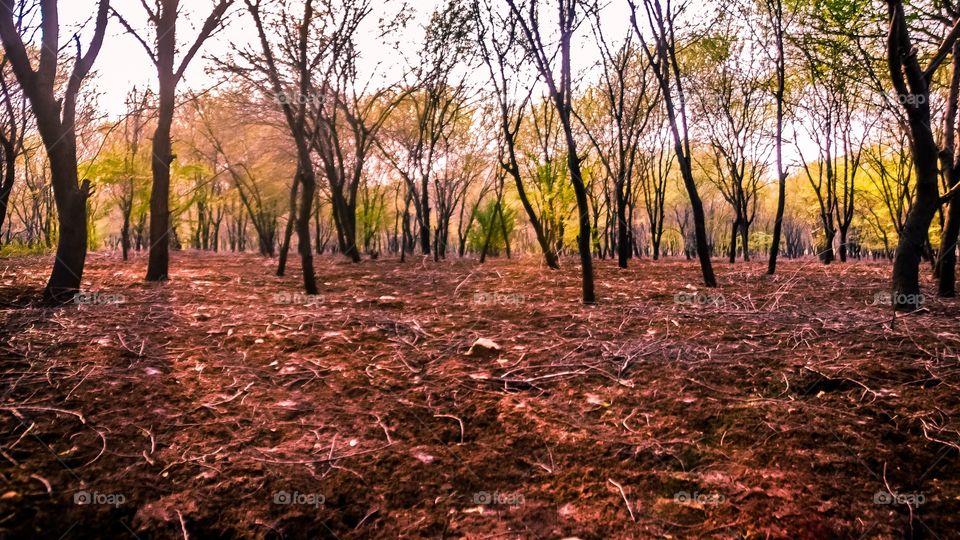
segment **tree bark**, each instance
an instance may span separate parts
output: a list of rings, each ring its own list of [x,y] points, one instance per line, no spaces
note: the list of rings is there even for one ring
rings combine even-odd
[[[283,240],[279,254],[278,268],[276,274],[279,277],[283,277],[285,273],[287,259],[293,231],[297,216],[297,200],[300,183],[300,175],[296,174],[291,187],[289,205],[289,212]]]
[[[739,232],[740,228],[740,219],[739,217],[733,221],[732,226],[730,240],[729,253],[728,251],[729,261],[731,264],[736,262],[737,246],[737,236]]]
[[[938,149],[931,127],[929,80],[917,59],[917,53],[910,41],[902,0],[888,0],[891,23],[888,39],[888,62],[894,87],[899,94],[908,118],[911,135],[911,147],[916,175],[914,202],[906,220],[895,255],[892,279],[894,308],[899,311],[913,311],[919,308],[922,300],[919,283],[919,268],[930,225],[940,204],[938,180]],[[952,47],[956,40],[956,33],[951,31],[952,41],[944,43],[943,47]],[[935,69],[936,65],[930,65],[927,70]]]
[[[0,230],[2,230],[8,210],[9,200],[16,178],[16,153],[15,142],[4,136],[0,136],[0,141],[3,147],[3,167],[4,171],[2,183],[0,183]]]
[[[782,0],[767,0],[767,9],[774,25],[777,50],[776,70],[777,74],[776,105],[776,130],[775,134],[776,162],[778,178],[778,199],[767,272],[768,275],[774,275],[776,271],[778,254],[780,249],[785,206],[787,173],[784,167],[783,158],[783,138],[785,83],[785,56],[783,18],[783,5]]]
[[[618,182],[616,187],[617,223],[617,244],[618,266],[624,269],[628,267],[628,263],[631,253],[629,223],[627,217],[627,202],[624,190],[623,182]]]
[[[109,0],[100,0],[93,37],[85,55],[79,52],[62,96],[58,98],[56,90],[59,59],[59,17],[57,1],[41,1],[41,20],[42,32],[38,66],[35,71],[31,60],[13,19],[15,0],[1,0],[0,5],[0,40],[18,81],[29,101],[35,117],[37,127],[49,158],[51,178],[59,224],[59,237],[54,265],[44,293],[45,301],[60,304],[71,301],[80,289],[87,248],[87,200],[91,194],[89,181],[85,180],[79,185],[75,126],[76,116],[76,102],[83,80],[87,77],[102,46],[109,12]]]

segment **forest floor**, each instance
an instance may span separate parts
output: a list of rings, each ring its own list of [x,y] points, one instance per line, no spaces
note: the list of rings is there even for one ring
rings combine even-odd
[[[285,279],[273,276],[275,262],[257,256],[176,253],[169,284],[144,284],[145,258],[125,263],[112,254],[90,254],[81,304],[52,309],[35,304],[48,273],[48,257],[0,258],[0,538],[584,538],[957,538],[960,533],[960,300],[937,300],[927,280],[925,310],[894,319],[886,298],[889,264],[858,262],[824,267],[813,261],[784,261],[776,277],[764,276],[764,264],[716,264],[722,288],[700,289],[697,265],[684,261],[636,261],[625,271],[606,260],[598,264],[598,305],[579,304],[579,271],[573,258],[555,273],[535,261],[366,261],[355,265],[327,256],[317,260],[321,296],[301,296],[296,264]]]

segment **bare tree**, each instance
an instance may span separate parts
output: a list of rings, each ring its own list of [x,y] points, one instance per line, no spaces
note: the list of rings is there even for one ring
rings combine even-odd
[[[322,75],[323,80],[310,82],[315,94],[308,102],[308,119],[313,121],[311,144],[318,157],[328,184],[333,218],[337,232],[340,251],[354,262],[359,262],[360,256],[357,247],[357,225],[356,221],[358,193],[368,162],[381,130],[394,109],[405,97],[405,93],[397,93],[392,85],[386,85],[378,89],[372,89],[370,80],[364,82],[359,79],[358,62],[361,56],[356,43],[356,35],[360,26],[370,15],[373,6],[369,0],[330,2],[339,8],[322,10],[327,18],[324,26],[331,29],[323,38],[327,44],[323,55],[317,57],[313,72]]]
[[[718,39],[726,41],[726,47],[707,48],[704,55],[705,61],[693,89],[710,151],[711,166],[703,168],[733,211],[729,259],[731,263],[735,262],[737,251],[737,236],[741,236],[743,259],[749,261],[749,230],[756,217],[760,189],[770,149],[764,129],[766,121],[765,113],[767,104],[764,99],[764,77],[753,59],[757,57],[743,42],[727,41],[734,29],[728,26]]]
[[[630,206],[639,141],[648,126],[652,111],[658,104],[658,88],[654,87],[649,76],[649,62],[635,46],[632,35],[628,35],[618,47],[613,48],[603,33],[600,10],[595,10],[593,33],[601,54],[602,73],[600,87],[605,117],[600,123],[608,133],[595,133],[584,123],[587,134],[608,177],[612,179],[616,214],[616,241],[618,264],[620,268],[627,268],[632,251],[628,206]]]
[[[87,202],[92,192],[89,180],[79,181],[77,165],[77,141],[75,127],[78,95],[84,80],[90,72],[102,46],[108,20],[109,0],[100,0],[93,35],[87,50],[83,51],[78,39],[76,58],[62,95],[57,96],[57,85],[60,45],[59,40],[60,28],[57,0],[42,0],[41,5],[41,46],[36,70],[20,35],[14,18],[16,11],[15,0],[0,0],[0,39],[20,86],[29,100],[50,162],[51,178],[60,226],[58,245],[53,269],[44,293],[45,300],[61,303],[71,300],[80,288],[87,249]]]
[[[582,272],[582,299],[585,304],[595,304],[594,276],[590,242],[591,229],[588,198],[581,167],[582,158],[579,154],[573,128],[571,49],[572,37],[582,20],[577,8],[585,8],[585,4],[578,0],[557,0],[557,37],[555,50],[542,38],[539,4],[538,0],[531,0],[524,13],[514,0],[506,0],[524,38],[522,42],[548,89],[550,99],[558,114],[565,140],[570,179],[576,196],[579,228],[578,243]],[[559,56],[559,74],[553,62]]]
[[[696,249],[705,285],[709,287],[717,287],[717,281],[712,267],[703,206],[693,174],[687,107],[681,68],[677,55],[675,19],[689,4],[684,4],[675,10],[671,0],[666,0],[665,9],[660,0],[643,0],[644,13],[653,37],[653,45],[649,45],[640,28],[637,13],[637,3],[633,0],[628,0],[631,11],[631,23],[647,55],[660,86],[679,167],[691,206],[693,217],[693,228],[696,241]]]
[[[176,90],[188,67],[203,45],[222,25],[227,12],[234,0],[215,0],[213,6],[192,43],[177,63],[178,42],[177,38],[178,22],[180,14],[180,0],[153,0],[153,5],[143,0],[142,5],[153,33],[153,45],[149,43],[143,32],[137,30],[115,9],[113,13],[130,34],[138,40],[157,69],[158,79],[158,97],[157,126],[154,134],[152,163],[153,179],[150,203],[150,240],[149,259],[146,280],[151,281],[164,281],[168,279],[169,267],[170,211],[170,168],[175,158],[172,152],[171,130],[175,111]]]
[[[639,154],[636,162],[637,189],[639,193],[632,198],[638,200],[641,194],[649,227],[651,255],[654,261],[659,259],[666,218],[665,208],[668,180],[676,159],[675,153],[670,150],[668,144],[669,135],[665,131],[661,117],[654,124],[656,128],[651,130],[640,142],[644,145]]]
[[[893,86],[907,115],[911,137],[911,148],[916,175],[914,202],[908,215],[896,251],[892,276],[893,304],[897,311],[914,311],[920,306],[919,267],[923,251],[928,239],[929,228],[939,206],[957,191],[953,187],[942,200],[939,191],[939,157],[941,150],[935,141],[931,121],[930,81],[938,69],[951,53],[960,36],[960,19],[955,20],[945,39],[934,53],[926,67],[921,66],[916,49],[912,43],[902,0],[887,0],[890,29],[888,36],[887,60]],[[958,99],[955,92],[951,99]]]
[[[776,53],[774,62],[776,75],[776,83],[774,94],[776,106],[776,122],[774,134],[775,139],[776,169],[778,181],[778,190],[777,207],[772,236],[772,240],[767,273],[772,276],[776,272],[777,260],[780,249],[786,198],[786,181],[788,177],[788,171],[784,164],[783,151],[786,86],[786,61],[785,36],[787,32],[788,24],[784,16],[783,0],[763,0],[761,6],[766,16]]]
[[[127,113],[123,121],[123,135],[124,147],[122,169],[124,178],[119,183],[112,186],[112,193],[121,213],[122,224],[120,240],[123,260],[128,260],[131,247],[131,218],[137,195],[138,173],[138,160],[143,133],[148,121],[147,114],[150,91],[138,92],[135,87],[127,96]]]
[[[312,99],[311,68],[327,51],[326,43],[321,43],[317,52],[310,49],[316,43],[311,38],[312,26],[317,15],[311,1],[304,2],[303,13],[299,18],[283,11],[279,22],[289,34],[281,47],[286,56],[279,59],[293,72],[289,80],[282,75],[264,20],[264,10],[262,0],[244,0],[257,29],[261,50],[260,54],[241,52],[241,56],[267,80],[262,85],[280,106],[296,147],[297,169],[294,186],[302,187],[300,194],[300,206],[297,221],[298,247],[301,257],[304,286],[307,294],[314,294],[318,292],[313,266],[313,251],[310,234],[310,222],[316,189],[316,175],[312,159],[311,142],[313,134],[307,121],[308,103]]]
[[[416,213],[422,253],[427,256],[431,251],[431,222],[430,189],[436,169],[442,158],[443,142],[462,119],[472,97],[472,90],[469,84],[469,70],[465,69],[473,60],[471,39],[475,19],[468,4],[461,0],[451,0],[432,15],[418,59],[419,63],[412,71],[415,79],[406,91],[402,106],[407,113],[398,125],[378,141],[384,155],[407,184]]]
[[[521,203],[533,229],[547,266],[553,269],[559,269],[559,259],[555,244],[549,236],[541,217],[533,206],[525,188],[518,159],[518,137],[533,90],[532,86],[525,87],[517,82],[520,78],[520,69],[513,60],[519,46],[516,19],[511,16],[501,17],[489,3],[483,3],[484,10],[476,9],[478,37],[481,56],[488,70],[498,110],[498,158],[501,166],[513,180]]]
[[[938,295],[942,297],[956,297],[956,285],[957,245],[960,238],[960,197],[955,192],[960,186],[960,148],[956,144],[958,113],[958,101],[960,101],[960,44],[954,43],[952,54],[952,72],[949,84],[944,122],[943,150],[940,155],[948,192],[954,192],[947,197],[948,205],[941,231],[939,255],[936,262],[935,273],[938,280]],[[942,7],[945,16],[943,20],[960,20],[960,7],[951,2],[944,2]]]
[[[0,156],[0,213],[0,230],[2,230],[8,210],[8,206],[17,175],[17,159],[23,154],[25,138],[31,121],[28,99],[20,88],[10,67],[9,57],[5,55],[0,60],[0,145],[2,149]],[[17,15],[17,26],[22,32],[23,22],[29,7],[27,3],[20,3]]]

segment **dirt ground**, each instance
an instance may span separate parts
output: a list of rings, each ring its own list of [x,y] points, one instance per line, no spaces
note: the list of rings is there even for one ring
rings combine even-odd
[[[704,538],[960,538],[960,361],[960,299],[938,300],[929,281],[924,311],[894,318],[887,299],[888,264],[858,262],[824,267],[813,261],[784,262],[777,277],[765,276],[763,264],[716,264],[722,288],[703,290],[694,263],[636,261],[625,271],[606,260],[598,263],[598,306],[579,305],[579,273],[573,258],[557,273],[532,260],[367,262],[353,265],[332,257],[317,260],[321,296],[303,297],[296,265],[285,279],[273,276],[274,262],[257,257],[187,252],[175,255],[169,284],[143,284],[144,258],[125,263],[112,254],[90,254],[80,304],[52,309],[35,304],[47,276],[48,258],[0,258],[0,539],[12,538]]]

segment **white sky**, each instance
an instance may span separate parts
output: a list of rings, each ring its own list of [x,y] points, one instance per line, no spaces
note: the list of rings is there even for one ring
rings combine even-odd
[[[95,76],[91,81],[101,95],[99,100],[101,108],[112,116],[122,115],[125,109],[124,101],[131,87],[155,86],[156,75],[155,68],[141,45],[134,37],[130,36],[119,22],[111,18],[103,48],[94,66]],[[233,44],[249,44],[257,35],[241,0],[234,5],[227,27],[206,43],[198,57],[191,63],[179,90],[207,88],[216,82],[217,77],[206,73],[212,66],[211,56],[222,58],[230,54]],[[398,79],[403,71],[403,62],[391,47],[381,42],[371,35],[381,17],[395,13],[401,3],[393,2],[388,8],[378,3],[369,19],[371,28],[360,39],[362,53],[366,58],[365,66],[393,73]],[[91,19],[97,8],[98,0],[71,0],[59,2],[63,29],[61,33],[61,46],[82,25],[86,23],[82,36],[88,37],[92,26]],[[185,50],[192,43],[198,28],[213,2],[212,0],[182,0],[180,24],[178,28],[178,45]],[[422,38],[424,25],[433,9],[441,4],[443,0],[414,0],[411,4],[417,13],[403,34],[409,38],[408,54],[415,52]],[[140,0],[111,0],[111,6],[122,14],[138,30],[146,27],[146,20]],[[88,39],[81,42],[86,46]]]
[[[94,67],[95,76],[91,81],[99,95],[99,107],[113,118],[124,115],[126,96],[131,88],[155,87],[155,69],[140,43],[115,19],[111,18],[104,45]],[[400,36],[392,37],[393,41],[400,40],[406,60],[390,45],[379,40],[375,34],[380,20],[395,16],[403,0],[380,0],[374,3],[374,11],[368,18],[368,28],[358,39],[363,58],[361,70],[375,71],[386,80],[398,81],[405,71],[407,60],[413,61],[422,41],[424,27],[433,11],[447,0],[406,0],[414,11],[414,16]],[[232,9],[227,27],[207,42],[188,70],[178,91],[207,89],[218,81],[217,75],[207,73],[213,64],[209,57],[223,58],[229,55],[235,44],[248,45],[257,37],[242,0],[238,0]],[[84,47],[88,43],[98,0],[64,0],[59,2],[61,14],[61,47],[78,28],[82,34]],[[178,43],[181,49],[188,48],[214,0],[181,0],[181,17],[178,28]],[[631,32],[628,0],[610,0],[604,6],[602,14],[603,30],[612,45]],[[574,46],[573,69],[578,72],[590,68],[599,58],[590,23],[585,20]],[[140,0],[112,0],[111,5],[137,29],[146,28],[146,18]],[[541,15],[545,25],[554,17],[553,2],[546,2]],[[494,5],[505,6],[504,0],[492,0]],[[478,69],[477,77],[486,77],[486,72]],[[790,155],[794,151],[788,144],[786,151]]]
[[[111,19],[103,48],[95,64],[95,78],[91,81],[101,95],[99,102],[101,108],[114,117],[123,115],[127,93],[135,85],[141,88],[155,85],[156,74],[153,66],[139,42],[126,31],[115,19]],[[206,44],[188,70],[179,90],[208,88],[215,83],[216,77],[205,73],[212,66],[209,56],[224,57],[230,53],[233,44],[246,44],[257,37],[242,1],[235,4],[227,27]],[[366,62],[360,67],[384,73],[395,81],[402,76],[405,62],[392,47],[378,40],[373,34],[380,19],[394,15],[402,2],[398,0],[387,2],[376,2],[367,33],[358,39]],[[394,38],[404,43],[403,50],[412,59],[422,42],[423,28],[432,12],[446,0],[407,0],[416,13],[402,35]],[[64,29],[61,35],[61,46],[75,30],[85,23],[83,35],[88,36],[98,0],[65,0],[59,2]],[[189,45],[214,0],[182,0],[180,25],[178,29],[178,42],[184,50]],[[612,0],[604,9],[604,29],[615,42],[629,30],[629,11],[626,0]],[[589,25],[585,23],[580,32],[580,47],[575,47],[574,70],[584,69],[593,64],[598,56]],[[142,30],[147,24],[140,0],[112,0],[111,5],[135,27]],[[546,8],[544,19],[554,14]]]

